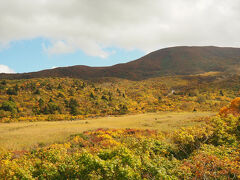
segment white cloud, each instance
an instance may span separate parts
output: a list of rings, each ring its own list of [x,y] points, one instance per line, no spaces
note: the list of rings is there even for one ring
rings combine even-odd
[[[147,52],[168,46],[185,45],[208,45],[231,46],[240,46],[240,36],[238,35],[240,30],[240,0],[200,0],[196,1],[192,0],[123,0],[48,0],[40,0],[36,1],[30,0],[0,0],[0,43],[5,45],[13,41],[41,37],[48,39],[53,43],[44,49],[50,54],[65,53],[71,53],[79,49],[92,56],[106,57],[110,54],[103,49],[112,46],[128,49],[139,49]]]
[[[15,73],[14,70],[10,69],[8,66],[0,64],[0,73]]]
[[[45,52],[46,51],[48,54],[52,55],[50,54],[62,54],[71,53],[75,51],[75,48],[73,46],[69,45],[62,41],[56,41],[58,42],[54,42],[52,46],[48,47],[47,48],[45,44],[43,44],[43,48]]]

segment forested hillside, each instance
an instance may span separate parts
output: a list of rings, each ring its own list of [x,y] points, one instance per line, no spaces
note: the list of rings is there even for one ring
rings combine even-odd
[[[232,99],[239,95],[240,91],[240,77],[236,75],[232,76],[224,74],[213,73],[192,76],[171,76],[155,78],[139,81],[134,81],[112,78],[101,79],[90,81],[68,78],[45,78],[18,80],[0,80],[0,116],[1,122],[19,121],[60,120],[66,120],[81,119],[87,117],[91,117],[113,115],[162,111],[217,111]]]

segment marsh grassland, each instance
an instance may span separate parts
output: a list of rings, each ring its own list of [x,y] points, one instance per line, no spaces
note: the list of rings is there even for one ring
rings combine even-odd
[[[115,117],[111,117],[91,118],[83,120],[68,121],[38,122],[3,123],[0,124],[0,147],[12,150],[27,150],[36,147],[58,142],[62,142],[66,141],[69,136],[73,134],[80,133],[84,131],[96,129],[101,128],[133,128],[152,129],[156,129],[160,131],[167,132],[171,132],[171,131],[181,127],[191,126],[202,122],[197,120],[203,117],[207,117],[216,114],[211,112],[160,112],[158,113],[149,113],[134,115],[127,115]]]

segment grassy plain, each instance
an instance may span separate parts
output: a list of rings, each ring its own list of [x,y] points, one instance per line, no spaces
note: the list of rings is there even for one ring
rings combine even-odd
[[[196,121],[200,118],[210,116],[216,114],[211,112],[160,112],[158,113],[149,113],[133,115],[128,115],[116,117],[107,117],[87,119],[83,120],[67,121],[43,122],[32,122],[10,123],[9,124],[5,123],[0,123],[0,147],[5,148],[12,150],[28,150],[35,147],[48,144],[62,142],[68,139],[70,135],[80,133],[84,131],[89,130],[100,128],[137,128],[152,129],[156,129],[160,131],[169,132],[173,130],[182,127],[189,126],[202,122]]]

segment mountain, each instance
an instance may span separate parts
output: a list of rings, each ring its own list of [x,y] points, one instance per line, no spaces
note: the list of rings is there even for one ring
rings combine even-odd
[[[22,79],[31,78],[54,77],[69,77],[85,79],[91,79],[105,77],[112,77],[123,78],[133,80],[140,80],[149,78],[154,77],[170,75],[189,75],[203,73],[212,71],[225,72],[236,72],[240,67],[240,48],[218,47],[212,46],[198,47],[181,46],[177,47],[173,47],[161,49],[148,54],[145,56],[136,60],[126,63],[105,67],[98,67],[80,66],[82,65],[67,67],[62,67],[35,72],[28,73],[10,74],[0,74],[0,79]]]

